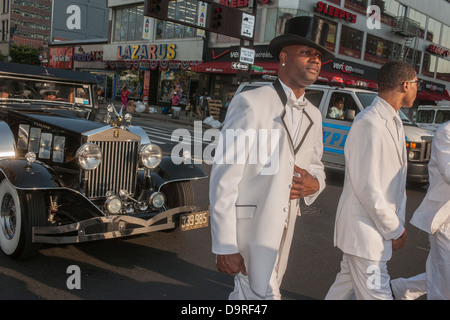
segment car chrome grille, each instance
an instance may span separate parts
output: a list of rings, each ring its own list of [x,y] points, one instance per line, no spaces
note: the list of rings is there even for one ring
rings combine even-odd
[[[102,151],[103,160],[100,166],[95,170],[86,172],[87,188],[87,197],[94,198],[104,197],[107,191],[113,191],[118,195],[120,190],[125,190],[132,194],[135,192],[135,188],[137,176],[139,147],[139,141],[91,141],[99,146]]]

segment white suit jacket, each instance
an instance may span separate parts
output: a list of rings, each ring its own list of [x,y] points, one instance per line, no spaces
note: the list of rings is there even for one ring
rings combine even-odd
[[[396,113],[394,109],[384,100],[377,96],[370,107],[359,113],[351,127],[344,149],[345,155],[345,175],[344,186],[337,209],[334,242],[343,252],[370,260],[385,261],[391,259],[392,249],[392,240],[400,237],[404,230],[406,195],[405,188],[407,163],[405,141],[403,130],[399,141],[397,130],[393,117]]]
[[[212,251],[216,254],[231,254],[240,252],[244,259],[249,276],[249,281],[253,291],[261,296],[265,296],[272,271],[274,267],[289,208],[289,198],[294,170],[294,164],[308,171],[319,180],[320,190],[315,194],[304,199],[307,204],[312,203],[325,186],[324,168],[321,160],[323,151],[322,136],[322,119],[319,110],[308,102],[303,112],[299,143],[294,145],[288,132],[285,107],[286,99],[285,92],[281,93],[282,99],[277,93],[281,87],[279,83],[274,86],[265,86],[239,94],[231,102],[217,148],[210,179],[210,190]],[[256,132],[257,138],[246,144],[246,148],[232,148],[233,134],[239,139],[246,135],[251,136],[251,132]],[[230,161],[235,155],[238,159],[234,164]],[[269,158],[261,154],[270,154]]]
[[[430,161],[428,166],[429,178],[429,186],[428,191],[421,204],[415,212],[410,222],[420,229],[431,234],[435,232],[445,223],[450,223],[450,120],[438,128],[433,139]]]

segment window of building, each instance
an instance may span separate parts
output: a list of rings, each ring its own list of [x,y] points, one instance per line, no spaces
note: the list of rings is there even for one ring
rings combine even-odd
[[[450,82],[450,61],[445,59],[439,58],[438,57],[438,62],[437,69],[436,78],[442,80],[449,82]]]
[[[368,1],[366,0],[345,0],[345,2],[344,7],[351,10],[361,14],[366,15],[366,11],[368,6]]]
[[[384,39],[368,34],[367,36],[365,54],[364,60],[372,62],[379,64],[385,64],[391,56],[393,49],[393,42]]]
[[[440,43],[442,47],[449,48],[450,48],[450,27],[446,25],[443,25],[441,39]]]
[[[425,35],[426,19],[426,15],[423,14],[413,9],[409,8],[408,14],[408,18],[409,18],[418,23],[420,27],[419,28],[417,36],[423,39]]]
[[[437,21],[432,18],[429,18],[428,21],[428,26],[427,30],[426,39],[427,40],[434,43],[439,44],[440,35],[441,27],[441,23]]]
[[[142,39],[144,12],[144,5],[139,5],[137,6],[133,6],[121,8],[115,10],[115,20],[113,26],[114,35],[113,36],[113,41],[117,42],[138,41]],[[182,25],[167,21],[161,20],[156,20],[156,39],[168,39],[194,37],[196,33],[196,29],[191,27]],[[197,1],[193,0],[180,0],[169,2],[168,18],[174,19],[194,24],[197,18]]]
[[[434,77],[434,72],[435,74],[436,68],[437,58],[434,56],[428,53],[424,53],[423,63],[422,68],[422,74],[429,77]]]
[[[398,15],[399,8],[399,4],[397,1],[393,0],[372,0],[371,3],[372,5],[376,5],[380,8],[381,12],[381,22],[382,22],[388,25],[393,26],[395,20]]]
[[[361,58],[363,32],[355,29],[353,29],[343,25],[342,27],[340,43],[339,52],[341,54],[359,59]]]

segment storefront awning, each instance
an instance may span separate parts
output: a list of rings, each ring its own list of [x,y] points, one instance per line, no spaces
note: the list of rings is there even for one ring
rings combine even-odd
[[[211,61],[213,62],[206,62],[196,65],[191,65],[191,71],[195,72],[208,73],[215,73],[234,74],[238,74],[238,69],[234,69],[232,66],[233,62],[217,62]],[[276,75],[278,72],[279,62],[255,62],[255,67],[262,67],[262,70],[252,70],[252,74],[263,74]]]

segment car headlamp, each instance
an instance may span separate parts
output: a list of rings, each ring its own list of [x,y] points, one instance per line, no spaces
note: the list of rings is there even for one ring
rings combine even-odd
[[[149,198],[149,202],[153,207],[158,209],[162,207],[164,205],[165,201],[165,197],[163,193],[159,192],[154,192]]]
[[[108,212],[112,214],[119,214],[121,210],[123,205],[121,199],[116,195],[112,195],[108,197],[105,203],[105,206]]]
[[[82,169],[87,170],[93,170],[97,168],[101,164],[102,160],[102,153],[100,149],[96,144],[92,143],[86,143],[79,148],[76,155],[79,164]]]
[[[156,168],[160,163],[162,158],[162,151],[160,147],[156,145],[150,144],[143,146],[140,152],[140,158],[142,165],[143,165],[147,168],[152,169]]]

